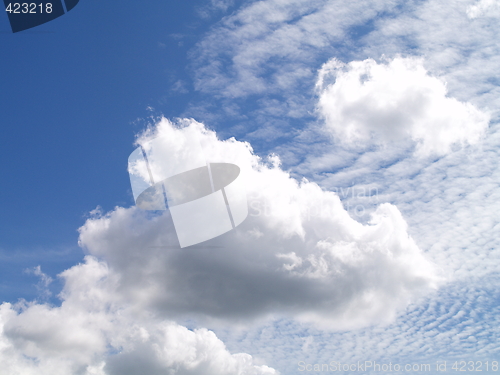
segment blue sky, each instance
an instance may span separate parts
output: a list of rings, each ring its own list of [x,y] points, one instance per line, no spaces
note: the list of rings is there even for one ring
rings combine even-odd
[[[496,0],[403,1],[267,0],[258,1],[120,2],[119,6],[90,0],[82,0],[70,13],[35,28],[12,35],[6,14],[0,18],[1,63],[2,197],[0,232],[0,363],[0,374],[160,374],[303,374],[297,363],[318,364],[363,362],[425,364],[447,361],[449,373],[454,361],[500,362],[499,334],[499,163],[500,48],[498,44],[500,5]],[[188,132],[196,133],[212,157],[238,164],[245,173],[251,214],[237,229],[210,241],[207,248],[173,249],[174,233],[169,213],[149,215],[135,207],[126,163],[136,141],[145,142],[152,135],[178,141]]]
[[[153,2],[139,10],[133,2],[118,9],[95,2],[88,1],[80,3],[77,11],[23,33],[11,34],[6,14],[1,19],[3,49],[2,69],[7,73],[2,76],[2,124],[6,159],[13,161],[4,165],[2,191],[8,198],[2,208],[2,253],[9,258],[14,257],[10,265],[2,264],[3,299],[14,302],[19,297],[33,297],[29,280],[19,272],[24,268],[35,266],[39,263],[56,274],[83,257],[77,246],[78,229],[87,213],[98,205],[105,209],[132,204],[126,163],[135,135],[143,126],[143,119],[149,116],[147,106],[153,106],[167,116],[178,116],[189,101],[186,96],[168,95],[173,78],[187,76],[186,52],[196,39],[186,40],[184,48],[170,34],[181,33],[195,35],[207,28],[208,23],[195,15],[197,7],[203,5]],[[45,251],[57,252],[48,258],[41,254]],[[27,285],[20,296],[19,283]]]

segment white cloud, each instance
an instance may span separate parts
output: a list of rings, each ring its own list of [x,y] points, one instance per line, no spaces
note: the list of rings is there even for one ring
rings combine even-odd
[[[310,64],[314,66],[317,55],[332,50],[331,43],[340,43],[346,32],[348,27],[362,23],[397,4],[392,1],[352,1],[348,3],[340,1],[268,0],[252,2],[241,7],[238,11],[222,20],[198,45],[191,55],[195,60],[196,73],[195,88],[201,91],[234,98],[258,93],[267,94],[278,91],[296,88],[297,83],[304,79],[312,79],[315,73]]]
[[[270,142],[282,142],[296,135],[297,131],[303,128],[307,121],[313,120],[314,100],[314,82],[316,71],[327,58],[351,51],[353,35],[352,29],[362,25],[380,13],[387,12],[396,5],[397,1],[366,1],[288,0],[246,1],[231,14],[220,20],[190,52],[194,88],[203,94],[204,102],[189,106],[182,116],[195,117],[227,134],[267,143],[266,147],[270,147]],[[238,103],[237,110],[227,114],[226,107]]]
[[[336,330],[343,330],[393,321],[402,309],[437,285],[436,269],[424,256],[407,233],[407,225],[396,207],[388,204],[380,206],[368,226],[354,221],[343,208],[337,195],[322,190],[315,184],[307,181],[297,182],[281,169],[279,158],[272,156],[266,164],[252,153],[250,145],[233,139],[221,141],[201,124],[191,120],[180,120],[180,127],[164,119],[138,140],[168,134],[173,141],[183,133],[196,134],[210,161],[230,161],[240,166],[246,179],[252,214],[239,228],[201,246],[179,249],[169,214],[150,213],[134,208],[117,208],[106,215],[96,209],[80,230],[80,243],[90,254],[83,263],[61,273],[64,283],[61,307],[36,303],[2,304],[0,308],[0,374],[61,374],[104,375],[149,373],[245,375],[278,374],[276,370],[262,364],[262,360],[243,353],[231,354],[213,332],[203,328],[191,330],[171,320],[195,318],[191,325],[205,322],[215,326],[233,321],[244,326],[264,318],[288,317]]]
[[[500,30],[500,23],[494,18],[498,8],[498,3],[464,0],[453,1],[429,0],[403,8],[391,17],[382,17],[374,21],[375,27],[373,31],[362,38],[359,44],[359,55],[376,58],[384,54],[390,58],[399,54],[413,56],[425,56],[424,65],[429,72],[446,80],[450,95],[462,101],[470,101],[481,109],[491,111],[493,119],[498,119],[500,98],[497,72],[500,68],[500,47],[497,41]],[[471,15],[478,15],[471,19]]]
[[[448,97],[445,82],[428,74],[424,68],[421,59],[407,58],[396,58],[380,64],[373,60],[355,61],[345,64],[335,59],[330,60],[320,69],[317,85],[319,96],[318,112],[325,120],[327,128],[342,142],[381,143],[415,141],[417,146],[416,151],[419,155],[437,154],[442,155],[450,151],[452,145],[476,144],[488,126],[489,115],[480,111],[470,103],[463,103],[453,98]]]
[[[486,16],[491,17],[500,16],[500,2],[497,0],[479,0],[475,4],[468,7],[466,12],[468,17],[472,19],[482,16]]]
[[[344,205],[355,216],[357,206],[371,213],[380,202],[390,202],[396,205],[408,222],[411,235],[429,257],[455,279],[481,278],[492,273],[500,265],[499,241],[495,233],[498,228],[500,204],[500,169],[498,164],[500,141],[499,125],[494,123],[488,129],[482,142],[474,146],[464,148],[436,159],[419,159],[410,157],[405,153],[391,148],[366,152],[362,155],[356,155],[346,167],[335,173],[329,173],[336,156],[325,155],[317,162],[313,156],[300,168],[307,171],[326,189],[338,191]],[[340,156],[339,147],[334,150]]]
[[[184,123],[199,131],[212,155],[246,167],[254,213],[240,229],[203,247],[178,250],[170,218],[123,208],[89,219],[81,230],[81,244],[107,263],[88,257],[85,263],[66,271],[62,307],[33,303],[24,307],[1,304],[0,374],[119,374],[172,372],[206,374],[208,367],[218,374],[270,374],[274,372],[244,354],[229,354],[244,351],[278,363],[288,374],[297,370],[289,358],[300,358],[294,348],[306,348],[311,358],[333,359],[419,358],[437,353],[441,356],[469,354],[474,357],[498,352],[498,281],[490,277],[498,268],[498,130],[490,128],[483,148],[465,148],[433,162],[411,159],[400,144],[359,155],[340,144],[325,143],[311,127],[282,151],[296,160],[305,155],[306,161],[293,170],[313,175],[324,187],[377,188],[379,195],[372,207],[386,200],[398,205],[380,205],[371,224],[362,225],[349,218],[338,198],[307,181],[296,182],[277,166],[271,167],[252,155],[249,145],[230,140],[223,143],[197,123]],[[287,1],[268,0],[250,3],[221,20],[193,52],[196,89],[231,99],[260,94],[257,109],[249,114],[238,100],[222,102],[224,118],[239,118],[241,131],[273,140],[290,133],[289,118],[307,118],[307,110],[312,110],[315,70],[331,56],[347,61],[354,59],[368,67],[367,58],[402,55],[424,56],[423,63],[401,71],[407,76],[415,73],[417,93],[471,116],[469,101],[482,110],[499,108],[497,22],[492,21],[495,7],[488,1],[429,1],[401,4],[395,2]],[[229,334],[222,337],[229,350],[207,329],[189,330],[168,319],[191,315],[201,320],[218,319],[246,323],[268,315],[290,317],[244,332],[242,341]],[[437,128],[421,135],[405,122],[409,137],[420,143],[421,151],[445,152],[454,141],[468,143],[464,133],[450,134],[434,143]],[[408,305],[436,283],[431,260],[459,282],[427,299]],[[354,328],[350,332],[318,331],[293,319],[325,324],[329,328]],[[434,110],[432,119],[442,131],[455,115],[447,111],[444,119]],[[393,82],[385,96],[400,93],[408,100],[410,89]],[[403,139],[399,129],[386,129],[381,139]],[[404,307],[407,312],[385,327],[356,328],[380,322],[391,322]],[[372,90],[373,102],[358,104],[377,113],[372,104],[381,102]],[[355,27],[365,28],[368,34],[355,41]],[[224,10],[230,2],[212,1],[213,7]],[[216,116],[216,108],[208,106],[207,116]],[[381,72],[392,64],[374,64]],[[258,119],[259,129],[246,127]],[[378,131],[363,123],[362,130]],[[334,215],[321,217],[322,209]],[[445,86],[435,76],[449,83]]]
[[[211,17],[214,13],[225,12],[234,5],[234,0],[210,0],[210,2],[198,8],[197,11],[198,15],[203,18],[207,18]]]
[[[435,366],[436,361],[447,361],[449,370],[453,363],[469,357],[481,362],[497,360],[499,352],[498,341],[500,334],[497,277],[493,276],[484,283],[473,285],[469,282],[450,284],[415,304],[409,306],[405,314],[400,316],[395,322],[382,328],[378,326],[344,332],[332,332],[287,320],[274,322],[240,334],[227,335],[224,340],[229,347],[237,347],[260,355],[269,360],[276,357],[273,365],[286,374],[299,374],[304,372],[298,371],[298,361],[309,363],[328,363],[335,361],[346,364],[368,361],[380,363],[405,364],[423,364],[430,363]],[[381,371],[368,371],[362,373],[377,374]]]
[[[40,299],[44,299],[50,297],[52,293],[51,292],[49,288],[49,285],[53,282],[52,278],[41,271],[41,266],[39,265],[31,269],[26,269],[25,272],[29,274],[31,273],[40,278],[40,279],[36,287],[38,291]]]
[[[13,305],[5,303],[0,306],[0,374],[62,374],[100,375],[171,374],[184,375],[188,374],[265,375],[278,374],[275,370],[264,365],[256,365],[249,354],[230,354],[213,332],[203,328],[192,331],[171,321],[157,319],[149,312],[135,310],[118,298],[119,279],[103,261],[87,256],[84,263],[66,270],[62,275],[65,285],[62,295],[63,301],[60,307],[34,303]]]
[[[197,133],[209,161],[230,161],[240,166],[249,197],[250,215],[237,229],[198,247],[180,250],[169,214],[153,217],[135,208],[119,208],[99,218],[89,219],[80,230],[80,244],[92,254],[104,258],[120,276],[120,297],[167,317],[182,318],[193,317],[202,321],[231,321],[243,324],[271,316],[286,316],[326,325],[333,329],[342,329],[389,321],[410,301],[436,285],[436,271],[408,235],[406,223],[395,206],[381,204],[369,225],[363,225],[352,219],[344,209],[337,195],[320,189],[316,184],[306,181],[298,182],[281,169],[275,156],[267,166],[253,154],[250,145],[233,139],[219,141],[215,134],[193,120],[183,120],[179,128],[164,118],[145,138],[167,135],[171,142],[176,144],[176,135]]]
[[[192,106],[186,113],[187,117],[195,115],[214,125],[222,123],[231,127],[232,134],[244,135],[251,133],[256,138],[265,140],[272,132],[272,139],[281,143],[280,137],[290,139],[291,130],[303,129],[306,121],[313,121],[311,114],[315,105],[313,98],[315,71],[328,59],[332,57],[348,62],[353,60],[378,59],[383,55],[393,58],[399,55],[422,57],[424,66],[431,76],[437,76],[446,81],[450,98],[476,105],[480,110],[489,112],[497,119],[500,100],[497,72],[500,68],[498,37],[500,24],[492,17],[496,14],[497,2],[464,0],[454,1],[431,0],[415,3],[392,1],[369,2],[361,1],[316,1],[294,0],[285,1],[267,0],[246,3],[215,25],[191,52],[195,89],[211,96],[201,110]],[[227,97],[241,106],[233,116],[223,112],[227,104]],[[472,12],[479,15],[472,20],[468,15]]]
[[[196,72],[197,88],[203,91],[234,97],[272,92],[273,98],[263,98],[256,104],[257,110],[243,112],[244,106],[239,109],[240,115],[249,117],[247,129],[257,122],[264,135],[272,134],[273,140],[304,126],[305,121],[287,127],[283,125],[289,118],[286,101],[292,99],[302,107],[302,120],[315,104],[311,99],[315,70],[331,56],[343,61],[378,59],[384,54],[390,60],[398,56],[417,56],[425,73],[423,85],[417,81],[416,88],[434,82],[430,92],[446,103],[459,103],[463,114],[472,104],[482,112],[491,113],[493,121],[484,138],[470,147],[464,141],[462,150],[452,146],[451,151],[441,158],[412,158],[408,152],[408,143],[400,141],[384,148],[368,147],[360,151],[347,146],[344,139],[334,143],[325,141],[312,125],[293,141],[269,151],[278,152],[296,175],[306,175],[326,188],[341,193],[344,206],[361,204],[370,213],[382,202],[388,201],[397,205],[410,225],[409,230],[418,245],[456,281],[449,287],[409,308],[393,325],[333,334],[312,330],[286,320],[241,335],[243,342],[228,335],[223,339],[229,346],[266,354],[270,358],[282,358],[279,368],[297,374],[297,366],[287,359],[301,356],[290,348],[302,348],[304,335],[316,338],[309,347],[310,358],[320,357],[324,360],[357,358],[362,360],[401,357],[417,361],[436,352],[439,357],[467,355],[474,357],[498,352],[497,281],[491,278],[498,266],[498,182],[498,111],[500,100],[497,72],[500,66],[498,37],[500,24],[495,22],[496,6],[487,1],[454,1],[430,0],[414,3],[392,4],[374,16],[348,12],[357,2],[345,3],[327,17],[322,2],[313,3],[307,12],[296,2],[279,2],[283,9],[297,7],[297,13],[288,19],[262,28],[268,18],[250,22],[243,16],[264,8],[272,14],[275,1],[264,1],[244,7],[218,24],[199,45],[194,57],[199,58],[201,69]],[[283,253],[289,260],[281,265],[297,273],[307,257],[292,251]],[[301,32],[301,27],[314,19],[317,32]],[[275,35],[284,28],[290,31],[279,46]],[[310,274],[320,275],[321,263],[317,261],[315,271],[309,267]],[[288,46],[301,53],[282,53]],[[287,73],[308,71],[303,77]],[[336,1],[329,1],[325,7],[335,7]],[[371,3],[362,5],[368,9],[377,5]],[[375,196],[365,196],[371,188]],[[472,335],[478,340],[474,344],[469,339]],[[277,117],[281,122],[279,127],[274,126]],[[447,145],[454,136],[440,143]],[[441,148],[431,142],[430,148]],[[358,37],[352,37],[359,27]],[[240,34],[245,30],[256,33]]]

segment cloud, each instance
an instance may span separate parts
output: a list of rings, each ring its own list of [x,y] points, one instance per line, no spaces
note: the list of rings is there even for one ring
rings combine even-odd
[[[420,155],[436,154],[441,155],[448,153],[454,145],[474,144],[478,142],[488,125],[490,116],[469,103],[463,103],[454,98],[448,97],[445,82],[428,74],[423,66],[423,60],[412,58],[395,58],[384,63],[378,63],[372,59],[352,62],[345,64],[335,59],[330,60],[320,69],[317,87],[319,94],[318,112],[325,121],[325,125],[336,137],[344,142],[374,143],[405,142],[410,139],[416,143],[416,153]]]
[[[217,126],[217,131],[226,131],[229,136],[237,136],[254,141],[254,145],[259,149],[259,142],[267,143],[265,147],[290,140],[310,121],[314,121],[314,83],[316,71],[327,58],[351,53],[358,28],[363,30],[363,25],[379,14],[384,14],[397,5],[398,1],[352,1],[348,2],[320,0],[311,1],[297,0],[267,0],[245,2],[213,26],[189,53],[194,88],[203,100],[189,106],[183,113],[183,117],[194,117],[212,126]],[[228,113],[225,109],[238,105],[235,111]]]
[[[90,375],[179,374],[271,375],[279,373],[266,365],[255,365],[252,356],[243,353],[230,354],[213,332],[203,328],[190,330],[171,321],[157,319],[148,312],[135,310],[118,298],[119,279],[110,269],[107,264],[87,255],[85,263],[72,267],[61,274],[65,282],[61,307],[33,303],[13,305],[5,303],[0,306],[0,374],[75,374]]]
[[[313,78],[314,72],[310,65],[314,65],[319,54],[333,51],[332,45],[341,44],[342,38],[347,37],[347,29],[354,25],[361,24],[381,12],[391,9],[397,2],[376,1],[378,2],[354,1],[347,3],[338,1],[268,0],[252,2],[241,7],[238,11],[219,22],[197,46],[192,53],[195,70],[195,88],[200,91],[233,98],[256,94],[265,94],[295,88],[301,80]]]
[[[215,14],[223,12],[227,12],[229,8],[231,8],[234,4],[234,0],[210,0],[210,2],[206,4],[197,8],[197,12],[198,16],[205,19],[209,18]]]
[[[120,296],[131,303],[169,318],[192,318],[204,321],[230,321],[243,324],[275,316],[286,316],[327,326],[332,329],[344,329],[389,321],[414,298],[435,287],[438,279],[433,265],[427,261],[407,232],[407,225],[396,207],[386,204],[379,206],[369,225],[362,225],[350,217],[335,193],[324,191],[317,185],[306,180],[299,182],[279,167],[279,159],[273,157],[266,163],[253,154],[249,144],[231,139],[223,141],[217,139],[216,134],[193,120],[182,120],[177,126],[164,118],[140,139],[139,143],[152,137],[164,139],[173,145],[180,144],[185,135],[197,136],[210,162],[231,161],[241,168],[249,199],[250,215],[236,230],[197,246],[180,250],[169,213],[152,215],[136,208],[118,208],[100,217],[89,219],[80,230],[80,244],[91,254],[105,259],[120,278]]]
[[[491,111],[492,117],[498,121],[499,96],[500,88],[496,76],[500,66],[500,47],[496,41],[500,30],[500,25],[494,17],[498,14],[498,2],[461,0],[457,1],[429,0],[403,8],[389,17],[380,17],[374,21],[374,30],[363,37],[357,45],[360,56],[377,58],[383,54],[389,57],[400,55],[409,56],[425,56],[424,67],[433,75],[438,76],[446,81],[449,94],[461,101],[470,101],[481,109]]]
[[[240,166],[247,188],[251,211],[249,218],[235,230],[203,244],[180,249],[169,213],[118,207],[107,214],[95,209],[80,230],[80,244],[88,253],[84,262],[65,271],[60,276],[64,282],[60,307],[33,302],[5,303],[0,306],[0,373],[109,375],[146,373],[259,375],[279,373],[246,353],[231,354],[215,333],[204,328],[189,329],[174,320],[189,322],[197,328],[204,323],[216,326],[232,322],[241,328],[266,319],[284,317],[333,330],[344,330],[393,321],[402,309],[437,286],[439,282],[437,269],[425,257],[408,234],[407,225],[396,207],[389,204],[381,205],[366,226],[351,218],[335,193],[325,191],[307,180],[298,181],[282,170],[277,155],[264,161],[255,156],[249,144],[231,139],[220,141],[214,132],[193,120],[183,119],[176,124],[163,119],[138,139],[138,144],[156,136],[175,143],[186,135],[197,136],[209,162],[230,161]]]
[[[110,375],[134,374],[145,373],[156,375],[164,374],[166,369],[176,369],[176,374],[201,374],[216,375],[220,374],[263,375],[279,374],[273,369],[263,365],[255,366],[250,355],[242,353],[231,355],[226,349],[223,343],[217,338],[213,332],[206,329],[189,330],[185,327],[169,323],[171,324],[159,324],[154,333],[138,344],[127,349],[119,355],[112,357],[106,366]],[[148,335],[148,331],[140,331],[141,336]]]
[[[25,273],[32,274],[40,278],[39,282],[35,285],[38,292],[39,296],[41,299],[45,299],[51,296],[52,294],[49,288],[49,286],[53,281],[53,279],[49,276],[41,271],[41,266],[39,265],[31,269],[27,269],[26,268]]]
[[[298,362],[313,363],[330,363],[334,361],[346,364],[369,361],[381,364],[419,364],[432,364],[434,370],[437,361],[447,361],[448,371],[455,361],[461,361],[465,356],[484,363],[498,360],[499,349],[498,347],[500,311],[498,304],[498,276],[492,275],[479,283],[463,282],[449,284],[438,291],[408,307],[405,313],[397,318],[393,323],[382,328],[377,326],[343,332],[334,332],[319,329],[290,320],[278,321],[223,339],[229,347],[237,346],[249,352],[256,353],[269,360],[275,358],[273,365],[286,374],[299,374],[304,372],[298,371]],[[367,374],[375,374],[380,372],[368,369]]]
[[[423,65],[431,77],[439,77],[447,82],[448,96],[464,103],[469,102],[498,119],[500,91],[496,73],[500,68],[499,46],[496,42],[500,24],[492,17],[496,14],[497,4],[489,1],[451,1],[431,0],[415,3],[392,1],[352,1],[347,3],[338,1],[267,0],[246,3],[218,22],[190,52],[191,66],[195,89],[206,94],[204,103],[190,106],[183,116],[194,116],[233,135],[265,142],[272,133],[273,147],[285,143],[285,147],[292,147],[290,140],[316,119],[311,115],[315,108],[314,93],[315,74],[324,62],[333,57],[345,62],[378,59],[383,55],[391,59],[399,56],[423,58]],[[239,108],[231,114],[224,112],[229,103],[238,103]],[[468,14],[475,8],[478,16],[472,20]],[[268,142],[266,150],[272,147]]]
[[[475,2],[477,3],[468,7],[466,12],[468,17],[472,19],[476,18],[481,16],[496,17],[500,16],[500,5],[499,1],[495,0],[482,0]]]
[[[477,148],[464,148],[433,161],[410,158],[403,137],[418,144],[421,152],[445,152],[468,140],[463,133],[449,134],[450,107],[473,119],[475,113],[470,104],[499,113],[497,22],[491,19],[495,8],[489,1],[426,1],[417,3],[266,0],[246,4],[214,26],[192,52],[195,88],[211,97],[201,108],[212,119],[240,122],[225,134],[251,134],[256,138],[275,141],[290,134],[297,139],[280,150],[295,162],[294,172],[313,176],[325,189],[305,180],[294,179],[281,168],[276,158],[265,162],[254,155],[249,144],[233,140],[219,141],[213,133],[191,120],[184,120],[180,129],[164,120],[153,130],[173,137],[187,128],[199,134],[211,161],[228,161],[241,165],[247,177],[252,216],[235,231],[199,247],[179,250],[170,215],[119,207],[105,214],[96,212],[80,230],[80,243],[90,254],[83,263],[65,272],[61,308],[39,303],[2,304],[0,308],[0,374],[106,374],[163,373],[272,374],[276,371],[262,365],[262,358],[293,374],[289,358],[299,358],[304,347],[313,359],[361,360],[393,357],[417,359],[435,354],[481,358],[498,351],[498,280],[492,277],[498,268],[498,127],[486,129],[488,136]],[[421,107],[410,107],[413,121],[421,120],[415,108],[432,109],[432,97],[445,105],[444,117],[432,118],[440,126],[421,135],[402,119],[403,129],[373,129],[361,120],[362,140],[371,132],[392,147],[355,153],[344,144],[327,142],[312,128],[303,129],[315,105],[313,92],[316,70],[330,57],[352,62],[338,71],[355,78],[354,65],[364,66],[379,78],[396,62],[368,65],[368,59],[382,56],[425,56],[425,60],[400,59],[403,78],[413,77]],[[191,317],[208,323],[235,322],[243,325],[270,317],[280,317],[241,334],[216,335],[203,328],[191,330],[171,320]],[[353,220],[345,209],[346,197],[340,187],[345,187],[349,197],[359,189],[378,189],[370,221],[362,224]],[[427,299],[417,299],[437,285],[436,268],[442,268],[456,280]],[[377,83],[363,78],[357,87],[371,95],[373,101],[356,103],[382,118],[373,105],[381,99],[362,85]],[[395,100],[407,104],[411,89],[390,81],[386,95],[403,94]],[[232,2],[212,1],[213,8],[226,9]],[[242,101],[257,93],[254,106]],[[213,97],[221,97],[219,118]],[[443,139],[431,139],[430,134],[445,134]],[[293,130],[290,119],[299,119]],[[336,85],[325,80],[325,88]],[[388,323],[382,330],[376,323]]]

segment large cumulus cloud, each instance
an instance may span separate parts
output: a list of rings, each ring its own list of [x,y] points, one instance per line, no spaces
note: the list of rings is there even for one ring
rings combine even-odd
[[[139,139],[138,143],[167,134],[172,145],[178,143],[184,134],[196,132],[209,161],[231,161],[240,166],[246,184],[250,210],[249,217],[237,229],[199,245],[180,249],[170,214],[149,213],[136,208],[117,208],[113,211],[88,220],[80,230],[80,244],[91,254],[106,259],[112,269],[120,278],[120,295],[129,302],[155,312],[159,316],[179,318],[189,317],[205,321],[228,320],[241,323],[272,316],[286,316],[313,322],[335,329],[344,329],[388,321],[413,299],[436,285],[436,270],[408,235],[405,221],[395,206],[384,204],[379,207],[369,224],[363,225],[351,218],[335,193],[325,191],[307,180],[297,181],[279,167],[279,159],[275,156],[264,162],[252,153],[250,145],[233,139],[221,141],[201,124],[191,120],[183,120],[176,124],[164,119]]]
[[[174,123],[163,119],[137,139],[139,143],[161,136],[175,145],[187,134],[197,136],[209,162],[230,161],[240,166],[249,201],[249,217],[234,230],[204,243],[181,249],[168,211],[145,211],[135,207],[117,207],[106,214],[96,209],[80,229],[80,244],[88,254],[84,262],[63,272],[64,288],[60,295],[62,303],[59,307],[37,302],[3,303],[0,308],[0,374],[81,374],[88,375],[143,374],[223,374],[257,375],[278,373],[246,353],[231,354],[212,331],[202,328],[191,330],[178,323],[198,327],[231,323],[240,327],[266,319],[284,317],[311,323],[332,330],[343,330],[391,321],[408,303],[432,289],[439,283],[438,271],[426,258],[408,234],[406,222],[396,207],[389,204],[380,204],[369,224],[362,224],[351,218],[335,193],[322,190],[317,184],[305,180],[297,181],[280,167],[279,158],[274,155],[265,161],[254,155],[249,144],[232,139],[220,141],[215,134],[196,121],[185,119]]]

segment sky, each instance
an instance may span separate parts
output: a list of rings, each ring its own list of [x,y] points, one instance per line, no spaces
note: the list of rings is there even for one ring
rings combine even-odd
[[[500,239],[500,122],[500,2],[496,0],[349,1],[323,0],[218,0],[121,2],[115,5],[94,0],[81,0],[70,13],[34,28],[12,34],[7,15],[0,16],[1,69],[0,118],[2,137],[0,236],[0,374],[111,375],[119,374],[240,375],[322,373],[439,373],[500,371]],[[232,231],[194,246],[180,248],[170,211],[146,211],[135,205],[127,158],[137,147],[155,139],[166,139],[173,148],[189,136],[199,139],[209,161],[238,164],[248,200],[248,217]]]

